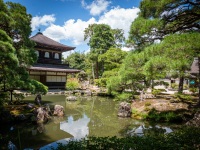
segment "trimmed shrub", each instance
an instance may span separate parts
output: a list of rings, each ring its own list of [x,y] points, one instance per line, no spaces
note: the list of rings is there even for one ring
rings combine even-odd
[[[77,78],[69,78],[68,80],[67,78],[66,89],[69,90],[74,90],[79,88],[80,86]]]
[[[174,98],[181,101],[187,102],[191,102],[192,100],[192,99],[191,95],[189,95],[181,93],[176,93],[175,95],[174,93]]]
[[[182,117],[178,114],[175,112],[168,111],[166,112],[160,112],[154,109],[150,110],[152,111],[149,111],[148,115],[146,117],[147,120],[159,122],[182,122]]]

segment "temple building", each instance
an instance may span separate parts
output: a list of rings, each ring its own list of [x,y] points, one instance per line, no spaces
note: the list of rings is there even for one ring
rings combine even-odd
[[[34,36],[30,38],[30,39],[36,43],[35,50],[36,53],[38,57],[37,63],[29,68],[29,74],[31,78],[36,80],[39,81],[45,85],[49,87],[49,89],[65,89],[65,87],[67,79],[67,74],[76,73],[80,72],[80,70],[70,68],[68,64],[62,64],[62,53],[68,51],[74,50],[76,48],[64,45],[49,38],[45,36],[40,32],[39,32]]]

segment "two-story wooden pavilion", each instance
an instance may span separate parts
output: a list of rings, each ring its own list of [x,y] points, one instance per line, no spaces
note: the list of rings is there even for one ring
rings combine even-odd
[[[66,84],[67,74],[72,73],[77,73],[81,71],[79,70],[70,68],[68,64],[62,64],[62,53],[68,51],[74,50],[76,48],[64,45],[49,38],[45,36],[40,32],[39,32],[34,36],[30,38],[30,39],[36,43],[35,50],[38,57],[37,63],[29,68],[29,74],[31,78],[39,81],[45,85],[49,87],[49,89],[64,89]]]

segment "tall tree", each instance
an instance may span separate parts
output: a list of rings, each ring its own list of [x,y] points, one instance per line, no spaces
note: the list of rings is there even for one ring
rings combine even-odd
[[[88,45],[90,46],[90,58],[92,61],[93,62],[92,65],[94,69],[93,69],[95,72],[95,78],[99,78],[99,76],[101,76],[104,71],[104,64],[103,60],[99,61],[99,56],[105,53],[109,48],[114,47],[120,46],[120,42],[124,39],[122,30],[116,29],[115,30],[111,29],[109,25],[103,24],[92,24],[87,28],[85,29],[84,40],[89,39],[89,41]]]
[[[128,42],[132,44],[141,49],[153,43],[157,40],[162,41],[166,35],[175,34],[179,36],[184,33],[197,32],[199,33],[200,25],[200,5],[199,1],[195,0],[167,0],[163,1],[153,0],[143,0],[140,4],[140,10],[139,16],[136,21],[132,23]],[[188,59],[183,62],[179,58],[173,61],[174,66],[179,66],[179,69],[184,68],[180,73],[185,69],[184,64],[187,64],[191,61]],[[176,56],[180,55],[181,47],[176,44],[176,47],[171,47],[177,55]],[[191,56],[195,57],[199,55],[196,50],[195,54],[194,52]],[[187,38],[189,38],[193,35],[188,35]],[[190,43],[185,42],[190,45],[195,42]],[[180,82],[184,78],[180,77]],[[200,92],[199,94],[199,102],[200,100]],[[199,73],[199,80],[200,78],[200,71]],[[178,37],[176,36],[176,37],[178,41]],[[184,52],[186,50],[183,50],[183,54]],[[200,56],[199,58],[199,63],[200,61]],[[199,69],[200,67],[200,62],[199,64]],[[200,83],[199,88],[200,90]],[[185,45],[184,46],[186,49]]]
[[[136,52],[130,52],[125,58],[122,65],[121,66],[118,73],[119,77],[121,80],[121,86],[125,88],[131,88],[133,91],[137,89],[137,88],[141,88],[139,86],[139,84],[141,81],[145,81],[145,77],[144,73],[143,68],[144,65],[147,60],[146,59],[146,54],[143,52],[140,53]]]
[[[1,57],[0,68],[2,69],[0,73],[0,84],[1,88],[5,91],[11,91],[11,95],[13,90],[17,88],[21,88],[32,89],[38,85],[33,83],[30,79],[27,71],[27,67],[31,65],[36,61],[37,57],[33,48],[34,44],[29,38],[31,31],[30,22],[31,24],[31,15],[26,13],[26,8],[19,4],[10,2],[6,3],[0,0],[0,16],[1,14],[0,23],[0,43],[1,41],[0,48],[0,59]],[[46,87],[45,86],[44,91],[47,92]]]

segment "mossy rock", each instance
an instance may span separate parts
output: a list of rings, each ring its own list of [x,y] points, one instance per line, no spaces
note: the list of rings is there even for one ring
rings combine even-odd
[[[170,103],[178,103],[182,101],[179,99],[171,98],[170,101]]]

